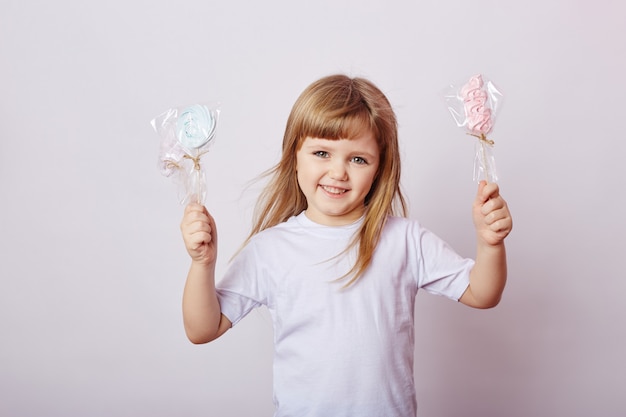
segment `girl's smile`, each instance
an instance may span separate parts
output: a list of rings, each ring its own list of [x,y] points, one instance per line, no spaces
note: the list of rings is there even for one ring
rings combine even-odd
[[[379,161],[379,151],[377,142],[372,132],[366,131],[352,139],[344,139],[332,140],[307,137],[296,155],[298,183],[307,200],[306,216],[315,222],[326,225],[343,225],[352,223],[362,216],[365,209],[364,201],[372,186],[378,169]]]
[[[336,187],[332,187],[321,185],[322,188],[328,193],[332,195],[335,195],[342,194],[348,191],[349,190],[337,188]]]

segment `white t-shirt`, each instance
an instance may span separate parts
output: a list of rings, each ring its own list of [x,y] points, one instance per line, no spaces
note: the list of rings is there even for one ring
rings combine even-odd
[[[349,226],[332,227],[315,224],[303,213],[256,235],[236,257],[218,286],[218,295],[222,312],[234,325],[256,307],[266,305],[271,315],[274,328],[274,399],[277,417],[343,417],[412,417],[417,414],[413,373],[414,339],[414,303],[418,288],[456,300],[466,291],[473,261],[459,256],[442,240],[412,220],[394,217],[388,219],[369,268],[352,287],[342,288],[346,280],[333,282],[350,270],[355,261],[356,251],[342,254],[363,220]]]

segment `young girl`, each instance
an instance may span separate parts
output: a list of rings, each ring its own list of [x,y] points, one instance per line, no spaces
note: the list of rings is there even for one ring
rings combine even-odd
[[[214,220],[204,207],[193,203],[186,208],[181,226],[184,242],[192,260],[183,295],[184,328],[192,343],[206,343],[221,336],[256,307],[267,305],[274,326],[274,399],[277,416],[389,416],[400,417],[417,415],[413,371],[414,341],[414,301],[419,288],[477,308],[491,308],[499,302],[506,281],[506,260],[504,240],[512,228],[512,218],[496,184],[480,183],[472,209],[477,235],[476,261],[460,257],[447,244],[417,222],[406,218],[405,200],[400,190],[400,161],[395,114],[383,93],[368,80],[337,75],[320,79],[308,87],[297,100],[288,119],[280,162],[271,171],[271,178],[258,203],[256,218],[251,234],[216,288],[215,277],[217,234]]]

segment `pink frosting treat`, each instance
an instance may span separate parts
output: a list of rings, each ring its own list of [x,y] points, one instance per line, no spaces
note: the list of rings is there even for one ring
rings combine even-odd
[[[481,75],[477,75],[472,77],[461,89],[460,94],[463,101],[468,130],[473,134],[482,137],[486,136],[493,128],[492,114],[491,110],[488,106],[488,97],[487,92],[483,90],[484,83]]]

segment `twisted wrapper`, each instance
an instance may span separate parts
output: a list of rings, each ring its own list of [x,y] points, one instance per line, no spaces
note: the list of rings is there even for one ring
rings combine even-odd
[[[497,182],[497,178],[493,148],[495,142],[486,136],[491,133],[494,126],[494,119],[502,98],[501,94],[492,82],[483,80],[483,76],[479,74],[472,77],[460,88],[451,85],[445,96],[449,110],[458,126],[466,128],[466,133],[478,139],[475,149],[474,168],[474,180],[479,181],[484,179],[490,182]]]
[[[192,201],[195,195],[195,202],[202,203],[206,196],[206,178],[201,161],[201,157],[208,152],[208,148],[212,143],[215,136],[219,111],[219,107],[197,104],[180,109],[176,108],[170,109],[153,119],[151,123],[154,129],[162,137],[159,158],[159,170],[165,177],[173,177],[179,188],[179,199],[181,204],[186,204]]]

